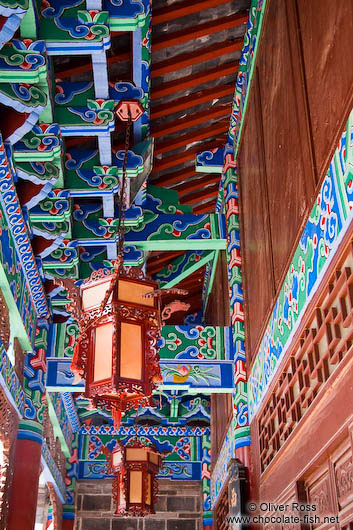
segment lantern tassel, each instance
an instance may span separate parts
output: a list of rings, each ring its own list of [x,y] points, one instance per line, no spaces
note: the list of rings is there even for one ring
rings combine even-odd
[[[114,427],[116,431],[118,431],[120,427],[122,414],[120,409],[113,408],[112,411],[112,415],[114,423]]]

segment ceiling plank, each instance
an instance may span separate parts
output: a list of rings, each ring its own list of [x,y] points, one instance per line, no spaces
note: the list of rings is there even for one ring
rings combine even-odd
[[[200,173],[195,172],[195,166],[194,165],[172,173],[167,175],[164,175],[155,180],[151,177],[151,182],[153,185],[165,187],[166,186],[172,185],[194,176],[200,176]]]
[[[210,137],[222,132],[226,131],[229,124],[229,118],[227,118],[215,123],[208,127],[201,128],[188,134],[182,135],[178,137],[170,139],[164,142],[157,143],[155,150],[156,155],[177,149],[191,143],[203,140]]]
[[[196,214],[201,214],[210,212],[214,212],[217,202],[217,200],[213,201],[210,201],[204,204],[197,206],[193,208],[193,212]]]
[[[206,9],[218,6],[229,3],[234,0],[197,0],[191,3],[190,4],[190,0],[185,0],[166,7],[160,8],[153,11],[152,22],[153,26],[179,18],[195,13],[202,11]]]
[[[209,175],[203,175],[202,177],[186,182],[180,186],[176,187],[175,189],[179,194],[180,198],[184,195],[189,194],[196,190],[201,190],[208,186],[219,183],[221,176],[220,174],[211,174]]]
[[[248,12],[241,12],[233,15],[230,15],[195,26],[186,28],[172,33],[164,33],[153,39],[153,51],[157,51],[181,44],[187,42],[228,29],[232,29],[248,22]]]
[[[154,127],[151,131],[151,135],[155,138],[159,138],[180,131],[185,130],[197,125],[204,124],[205,120],[205,111],[202,111],[171,122],[163,123],[159,125]],[[209,120],[223,117],[225,118],[229,117],[231,106],[231,101],[228,105],[224,105],[212,107],[207,113],[207,120]]]
[[[153,88],[151,92],[152,106],[154,101],[165,96],[179,92],[192,87],[231,75],[236,75],[239,67],[239,61],[238,60],[223,64],[221,68],[218,66],[208,70],[204,70],[200,72],[165,83]]]
[[[171,58],[152,65],[151,73],[151,77],[155,78],[159,76],[197,64],[219,57],[223,55],[230,54],[241,50],[243,46],[243,37],[233,40],[228,40],[221,43],[215,43],[209,46],[187,53],[183,53]]]
[[[216,199],[218,194],[218,185],[205,189],[204,189],[203,185],[202,188],[195,194],[189,196],[189,195],[184,196],[180,201],[182,204],[186,204],[195,205],[206,199]]]
[[[229,83],[231,84],[221,85],[193,93],[188,96],[156,106],[154,110],[152,106],[151,115],[151,120],[153,120],[196,106],[215,99],[219,99],[226,96],[234,94],[235,87],[235,83]],[[221,75],[222,69],[220,65],[219,72]]]
[[[198,145],[187,150],[181,153],[167,157],[164,157],[160,160],[156,160],[154,165],[153,174],[163,170],[183,163],[189,160],[195,159],[195,154],[200,151],[206,151],[206,150],[218,147],[222,147],[226,141],[226,134],[223,134],[224,138],[220,139],[214,140],[208,144]]]

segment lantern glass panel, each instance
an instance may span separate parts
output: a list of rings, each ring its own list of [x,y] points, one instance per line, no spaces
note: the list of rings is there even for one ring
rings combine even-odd
[[[94,365],[94,381],[98,381],[112,378],[112,363],[113,331],[113,324],[110,322],[96,328],[95,333]]]
[[[152,452],[150,452],[149,457],[151,462],[156,465],[158,466],[159,464],[159,454]]]
[[[82,307],[84,311],[86,311],[92,308],[100,305],[103,300],[110,285],[111,277],[108,279],[98,284],[85,287],[87,288],[82,288]],[[111,296],[109,300],[111,300]]]
[[[138,380],[142,380],[142,328],[138,325],[125,322],[121,322],[121,327],[120,361],[120,377],[125,378]]]
[[[142,503],[142,488],[143,480],[142,471],[130,471],[130,486],[129,491],[130,495],[130,503],[134,504],[138,504]]]
[[[124,301],[130,303],[142,305],[150,307],[154,307],[154,298],[144,298],[142,295],[152,291],[153,287],[150,285],[143,284],[130,281],[119,280],[118,291],[118,296],[119,300]]]
[[[147,453],[146,449],[142,448],[126,448],[126,460],[129,461],[147,461]]]
[[[151,505],[152,495],[152,478],[151,473],[148,473],[147,476],[147,483],[146,500],[146,504],[150,506]]]
[[[112,453],[112,463],[113,467],[115,467],[119,466],[122,461],[122,452],[120,451],[116,451]]]

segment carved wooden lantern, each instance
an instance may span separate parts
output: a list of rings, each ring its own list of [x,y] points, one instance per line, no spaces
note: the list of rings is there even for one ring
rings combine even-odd
[[[136,516],[142,516],[155,513],[154,508],[158,491],[157,475],[162,463],[161,455],[153,445],[145,446],[139,439],[131,439],[125,447],[119,441],[109,458],[110,471],[116,476],[113,483],[113,496],[116,507],[115,515]]]
[[[145,277],[142,271],[135,268],[127,269],[121,268],[114,274],[104,268],[94,273],[81,286],[80,299],[82,317],[80,323],[81,333],[75,349],[71,369],[85,379],[85,395],[92,400],[93,406],[103,406],[112,411],[115,427],[119,427],[122,413],[128,409],[143,406],[154,406],[151,400],[153,388],[162,381],[157,346],[161,326],[158,297],[144,295],[153,291],[158,285]]]

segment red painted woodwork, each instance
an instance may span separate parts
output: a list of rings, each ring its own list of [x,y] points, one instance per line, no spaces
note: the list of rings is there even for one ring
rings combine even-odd
[[[226,133],[221,138],[207,144],[198,145],[187,150],[180,154],[170,156],[166,157],[161,160],[156,160],[154,164],[154,173],[158,173],[158,172],[171,167],[176,166],[190,160],[194,160],[195,156],[195,153],[199,152],[202,148],[203,151],[214,148],[224,145],[226,138]]]
[[[215,186],[207,187],[203,186],[203,191],[199,191],[196,193],[191,195],[187,195],[186,197],[180,199],[181,204],[189,204],[191,205],[198,204],[203,201],[217,197],[219,187],[217,182]]]
[[[248,20],[248,13],[237,13],[237,14],[224,17],[214,20],[192,27],[192,31],[188,28],[171,33],[163,34],[153,40],[153,47],[154,51],[164,49],[199,38],[229,29],[233,29],[242,24],[246,24]]]
[[[179,2],[169,6],[158,9],[153,12],[152,25],[156,25],[161,23],[166,22],[195,13],[202,11],[209,8],[216,7],[230,2],[233,0],[201,0],[195,1],[191,3],[189,0],[184,0],[186,1]]]
[[[229,62],[213,68],[204,70],[203,71],[162,84],[153,88],[151,95],[152,105],[152,109],[154,101],[174,93],[182,92],[187,88],[189,88],[213,81],[221,77],[225,77],[232,74],[236,75],[239,67],[239,60],[234,60],[236,61]]]
[[[13,463],[13,476],[9,499],[8,530],[33,530],[35,522],[38,492],[38,487],[41,465],[41,444],[31,440],[21,439],[16,439],[15,452]]]
[[[200,128],[196,131],[191,133],[179,136],[176,138],[168,140],[164,142],[157,143],[155,150],[156,154],[168,152],[187,145],[190,143],[206,139],[212,136],[222,132],[226,131],[229,124],[229,118],[223,119],[209,127]]]
[[[216,393],[211,395],[211,465],[211,469],[213,469],[219,454],[233,414],[232,393]]]
[[[213,200],[211,201],[206,203],[206,204],[194,207],[193,209],[193,213],[198,214],[200,214],[208,212],[214,212],[217,202],[217,200]]]
[[[234,94],[234,85],[230,83],[219,87],[215,87],[205,90],[196,92],[188,96],[183,97],[177,100],[170,101],[166,104],[156,105],[154,110],[152,106],[151,119],[155,119],[175,113],[185,109],[190,108],[215,99],[219,100],[220,98]],[[228,116],[230,111],[228,110]]]
[[[256,75],[253,82],[253,91],[250,97],[246,123],[244,131],[244,137],[238,159],[241,222],[243,247],[242,254],[245,265],[242,270],[244,286],[244,294],[248,315],[252,316],[251,320],[247,319],[247,325],[245,329],[247,340],[247,350],[248,360],[252,359],[256,350],[256,344],[260,334],[275,293],[273,274],[271,238],[268,207],[266,173],[262,139],[263,132],[259,105],[258,80]],[[258,192],[254,193],[255,188]]]
[[[234,41],[226,41],[222,43],[213,44],[210,46],[199,49],[188,53],[184,53],[156,64],[152,65],[151,76],[153,78],[197,64],[228,54],[232,54],[237,51],[241,51],[243,44],[243,39],[241,38]]]
[[[196,176],[201,178],[202,174],[196,173],[194,164],[191,166],[181,170],[162,176],[157,179],[151,179],[152,183],[157,186],[166,187],[182,182],[186,180],[190,180],[190,177]]]
[[[74,520],[63,519],[62,526],[62,530],[74,530]]]
[[[205,123],[205,112],[203,111],[198,113],[192,114],[184,118],[175,120],[165,123],[160,124],[153,129],[151,131],[152,136],[156,138],[162,137],[180,131],[184,131],[197,125],[201,125]],[[223,117],[229,121],[229,113],[231,109],[231,103],[228,104],[211,107],[207,114],[207,119],[209,120]]]
[[[22,206],[28,202],[34,197],[39,194],[44,185],[39,185],[29,181],[20,179],[20,180],[16,187],[17,192],[20,202]]]
[[[2,104],[0,108],[1,128],[1,132],[5,140],[7,138],[12,134],[19,128],[24,124],[29,116],[29,113],[23,113],[17,112],[14,108],[6,107]]]
[[[178,192],[180,198],[184,195],[197,190],[201,190],[209,186],[214,184],[219,183],[221,175],[217,174],[203,175],[198,173],[199,177],[198,179],[194,179],[179,186],[175,188]],[[201,197],[202,191],[199,191]]]
[[[353,69],[346,66],[353,63],[353,48],[351,27],[353,19],[353,3],[342,0],[334,2],[327,0],[296,0],[298,23],[306,85],[312,136],[315,155],[319,178],[323,178],[326,172],[340,138],[350,111],[353,105]]]
[[[225,251],[221,251],[218,258],[212,290],[210,294],[209,294],[207,306],[205,309],[205,323],[215,326],[231,326],[231,320],[229,294],[228,269],[226,254]],[[231,414],[229,410],[227,414]]]

